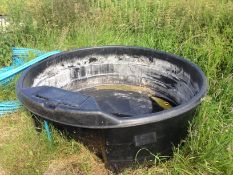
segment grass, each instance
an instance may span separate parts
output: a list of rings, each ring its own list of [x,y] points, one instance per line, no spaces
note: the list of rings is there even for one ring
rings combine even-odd
[[[208,78],[209,84],[209,95],[204,99],[199,111],[189,129],[189,134],[182,147],[174,148],[174,156],[171,160],[149,168],[142,167],[127,170],[121,174],[217,174],[233,174],[233,73],[233,2],[226,0],[205,0],[189,1],[183,0],[175,1],[169,0],[159,1],[147,0],[143,1],[137,0],[90,0],[86,1],[44,0],[31,0],[26,2],[22,0],[4,0],[4,13],[10,16],[11,25],[5,33],[0,35],[0,66],[10,65],[10,48],[14,46],[29,47],[48,51],[55,49],[67,50],[80,47],[115,44],[143,46],[166,51],[185,57],[200,66]],[[29,113],[23,110],[0,119],[0,128],[1,132],[0,141],[0,167],[10,174],[43,174],[54,161],[59,160],[75,162],[84,174],[106,173],[101,164],[94,156],[79,143],[68,140],[55,132],[55,143],[52,147],[47,141],[44,133],[36,134]],[[6,88],[1,87],[0,99],[14,99],[14,82]]]

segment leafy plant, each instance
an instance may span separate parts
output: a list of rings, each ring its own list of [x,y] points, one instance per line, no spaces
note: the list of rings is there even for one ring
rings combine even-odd
[[[10,37],[7,35],[1,34],[0,37],[0,64],[1,68],[3,66],[9,66],[11,62],[11,51],[13,44],[11,37]]]

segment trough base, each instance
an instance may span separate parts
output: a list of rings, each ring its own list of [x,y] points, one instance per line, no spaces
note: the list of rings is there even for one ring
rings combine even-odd
[[[181,116],[178,116],[175,120],[172,118],[167,121],[161,121],[161,122],[144,125],[125,128],[101,129],[96,129],[82,128],[57,124],[59,123],[50,122],[50,124],[53,124],[55,128],[64,133],[68,138],[76,140],[82,143],[104,161],[107,168],[114,172],[120,172],[127,168],[136,166],[141,165],[150,165],[155,164],[156,160],[155,156],[165,156],[165,158],[169,158],[172,154],[173,147],[178,145],[183,138],[187,135],[187,128],[194,111],[190,111],[189,115],[185,114]],[[34,115],[35,124],[37,131],[41,131],[43,119],[40,117]]]

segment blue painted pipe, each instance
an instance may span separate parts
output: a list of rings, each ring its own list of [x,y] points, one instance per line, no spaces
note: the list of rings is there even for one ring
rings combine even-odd
[[[27,48],[12,48],[12,58],[13,60],[11,66],[1,68],[0,71],[0,86],[3,86],[7,84],[13,79],[15,75],[21,72],[32,65],[49,57],[60,52],[61,51],[54,51],[46,53],[38,50]],[[14,112],[22,106],[20,102],[17,100],[13,100],[15,101],[4,101],[0,102],[0,117],[8,113]],[[47,121],[44,122],[44,127],[49,141],[52,141],[52,135],[50,131],[49,126]],[[25,59],[29,57],[30,53],[35,54],[37,57],[34,59],[27,62],[25,62]]]

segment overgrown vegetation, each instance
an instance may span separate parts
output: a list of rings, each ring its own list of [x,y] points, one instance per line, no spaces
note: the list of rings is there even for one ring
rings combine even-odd
[[[167,0],[162,1],[146,0],[69,0],[31,0],[27,1],[19,0],[4,0],[4,12],[8,14],[11,24],[6,33],[0,33],[0,66],[10,65],[10,50],[11,46],[30,47],[45,50],[61,49],[66,50],[80,47],[116,44],[141,46],[159,49],[179,55],[191,60],[200,66],[208,77],[209,83],[209,92],[189,130],[189,135],[182,147],[174,149],[174,157],[169,161],[150,168],[140,168],[136,170],[128,170],[122,174],[229,174],[233,174],[233,2],[226,0],[201,0],[191,1],[181,0],[177,1]],[[43,174],[53,159],[65,157],[71,154],[79,154],[80,144],[64,139],[59,134],[55,134],[56,145],[50,147],[43,134],[38,136],[34,131],[32,122],[29,113],[21,111],[13,115],[10,115],[0,119],[0,127],[6,135],[3,140],[2,131],[0,138],[0,165],[8,172],[12,174]],[[15,98],[10,90],[4,91],[1,86],[0,99]],[[89,174],[93,173],[90,168],[94,162],[83,161],[83,165],[87,166],[83,172]],[[16,133],[10,131],[14,128],[18,128]]]

